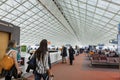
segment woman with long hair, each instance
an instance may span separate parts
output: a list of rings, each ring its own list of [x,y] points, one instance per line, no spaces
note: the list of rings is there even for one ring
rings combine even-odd
[[[5,76],[5,80],[11,80],[12,76],[15,76],[13,77],[17,79],[18,77],[17,73],[18,74],[21,74],[21,69],[19,67],[18,60],[17,62],[17,57],[16,44],[15,40],[11,40],[11,42],[10,40],[6,51],[9,56],[13,58],[15,64],[14,65],[10,71],[8,71],[8,72]],[[12,73],[11,71],[12,69]]]
[[[49,79],[45,79],[49,76],[52,75],[49,64],[49,60],[48,62],[49,58],[48,59],[49,56],[48,49],[47,45],[48,47],[47,42],[47,41],[48,40],[44,39],[40,42],[40,45],[38,49],[37,49],[35,53],[36,59],[36,63],[35,76],[35,80],[41,80],[42,77],[44,79],[42,80],[47,80]]]

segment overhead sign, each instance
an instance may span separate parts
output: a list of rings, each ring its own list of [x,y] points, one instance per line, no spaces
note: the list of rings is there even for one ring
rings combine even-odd
[[[115,39],[113,39],[109,41],[109,43],[114,44],[118,44],[118,41]]]
[[[98,46],[104,46],[104,44],[98,44]]]

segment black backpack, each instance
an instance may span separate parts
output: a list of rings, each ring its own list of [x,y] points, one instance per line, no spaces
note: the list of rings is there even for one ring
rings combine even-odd
[[[36,55],[34,53],[34,56],[27,62],[29,67],[31,68],[29,69],[35,70],[36,68]]]

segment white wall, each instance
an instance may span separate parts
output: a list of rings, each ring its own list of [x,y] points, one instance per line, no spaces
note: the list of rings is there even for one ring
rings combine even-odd
[[[56,62],[60,60],[61,60],[60,52],[61,53],[59,50],[58,52],[56,52],[50,53],[51,64],[52,63]],[[21,57],[25,57],[25,61],[24,64],[26,65],[22,66],[21,65],[23,73],[26,73],[27,65],[28,67],[27,61],[28,63],[28,57],[31,55],[27,53],[21,53]]]

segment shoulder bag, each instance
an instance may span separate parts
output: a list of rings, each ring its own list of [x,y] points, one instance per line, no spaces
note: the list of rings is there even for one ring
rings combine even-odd
[[[3,59],[0,61],[0,66],[5,70],[10,70],[14,64],[14,62],[13,58],[9,56],[12,52],[12,50],[8,55],[4,55]]]

